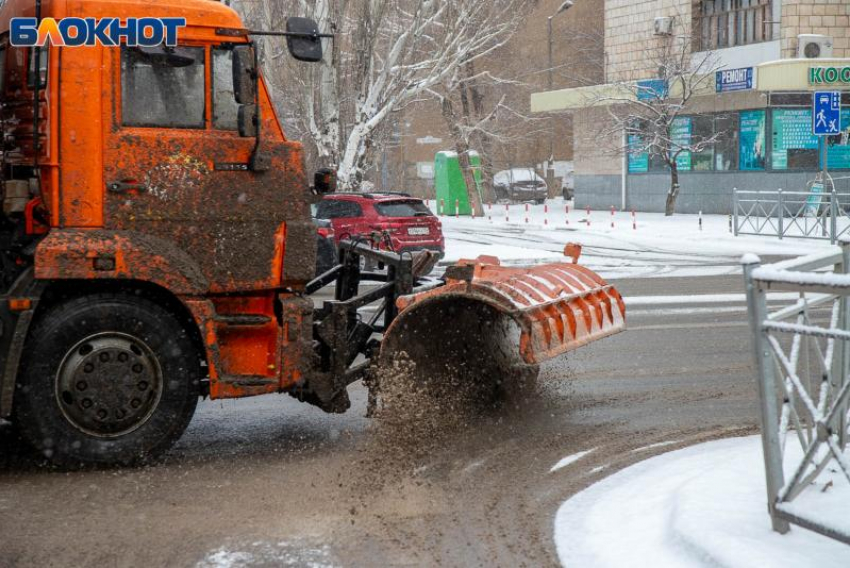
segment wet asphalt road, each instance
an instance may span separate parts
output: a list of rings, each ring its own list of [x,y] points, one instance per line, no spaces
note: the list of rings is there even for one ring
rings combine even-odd
[[[753,432],[756,425],[756,398],[744,301],[701,301],[701,294],[742,294],[741,276],[616,281],[624,296],[680,295],[674,303],[629,304],[629,331],[579,350],[556,364],[545,367],[537,391],[515,407],[477,421],[414,461],[381,443],[365,414],[365,389],[353,386],[353,409],[346,415],[332,417],[281,394],[246,401],[202,402],[188,431],[163,464],[142,469],[67,473],[41,471],[12,440],[10,428],[0,426],[0,566],[546,566],[558,564],[552,537],[555,511],[566,498],[600,478],[650,455],[709,439]],[[596,448],[590,455],[554,473],[549,469],[565,455]],[[641,449],[665,441],[667,446]]]

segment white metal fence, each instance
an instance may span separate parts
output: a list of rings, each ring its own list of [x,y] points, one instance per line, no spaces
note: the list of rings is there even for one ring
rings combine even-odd
[[[735,235],[767,235],[779,237],[828,239],[835,244],[839,237],[850,233],[850,193],[822,190],[822,186],[810,184],[809,189],[804,191],[765,191],[733,190],[733,231]]]
[[[785,534],[789,529],[789,522],[850,544],[850,517],[843,515],[844,523],[836,523],[820,514],[824,496],[816,484],[828,468],[841,472],[843,478],[850,484],[850,455],[847,451],[848,412],[850,397],[850,265],[850,241],[843,237],[840,249],[760,267],[758,258],[749,254],[743,259],[748,305],[758,379],[768,504],[774,530]],[[799,292],[799,301],[788,307],[768,309],[766,293],[775,290]]]

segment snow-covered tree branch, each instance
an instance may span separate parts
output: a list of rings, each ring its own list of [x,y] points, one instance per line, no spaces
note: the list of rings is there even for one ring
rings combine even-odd
[[[689,108],[693,97],[713,92],[715,73],[720,67],[714,53],[691,54],[692,39],[685,35],[673,35],[656,40],[658,44],[648,48],[652,55],[652,63],[658,71],[657,76],[647,80],[621,80],[609,83],[592,102],[597,105],[603,105],[608,109],[609,121],[600,134],[608,139],[621,139],[625,143],[618,149],[632,156],[644,155],[649,160],[661,162],[670,173],[670,185],[667,196],[665,212],[668,216],[674,214],[676,201],[680,192],[679,171],[681,158],[712,148],[726,133],[713,128],[708,132],[697,132],[689,126],[701,116]]]
[[[356,191],[372,163],[375,147],[397,110],[407,103],[442,85],[470,81],[463,69],[500,48],[515,28],[515,16],[511,11],[520,0],[258,0],[254,2],[245,0],[234,4],[254,27],[280,29],[288,16],[307,16],[316,20],[321,31],[336,33],[335,40],[326,42],[325,57],[321,63],[311,66],[293,62],[285,56],[282,40],[268,39],[265,72],[286,108],[283,113],[290,131],[302,136],[318,163],[336,166],[341,191]]]

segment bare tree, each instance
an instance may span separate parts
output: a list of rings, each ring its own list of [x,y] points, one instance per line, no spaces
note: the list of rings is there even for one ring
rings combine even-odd
[[[610,121],[600,134],[607,139],[616,137],[626,142],[618,149],[632,155],[647,155],[648,159],[660,160],[670,172],[670,183],[665,206],[665,216],[674,215],[677,198],[680,192],[679,173],[680,157],[701,152],[715,145],[725,132],[712,131],[705,134],[682,130],[681,125],[688,124],[686,116],[692,118],[696,114],[688,107],[694,97],[713,92],[715,73],[719,68],[716,56],[710,52],[691,54],[692,39],[684,35],[672,35],[658,40],[657,45],[648,49],[651,63],[657,71],[656,78],[648,80],[629,80],[625,78],[613,81],[591,102],[607,106]]]
[[[484,16],[497,13],[508,0],[256,0],[235,3],[253,26],[280,29],[287,16],[300,15],[315,18],[322,32],[334,32],[336,37],[321,63],[312,67],[290,62],[284,55],[283,45],[270,40],[266,50],[266,72],[275,88],[281,91],[293,111],[283,113],[290,131],[301,133],[320,163],[336,165],[341,190],[356,191],[374,161],[376,144],[398,108],[436,87],[471,63],[489,54],[503,43],[500,38],[506,29],[503,25],[489,26],[497,19]]]

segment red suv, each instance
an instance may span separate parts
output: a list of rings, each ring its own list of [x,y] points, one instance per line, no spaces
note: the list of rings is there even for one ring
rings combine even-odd
[[[422,200],[402,193],[354,193],[350,194],[333,194],[325,196],[316,209],[316,218],[330,220],[332,224],[337,244],[344,239],[370,235],[377,232],[386,232],[389,236],[393,250],[399,253],[408,251],[429,250],[437,252],[441,258],[444,254],[444,240],[441,223]]]

